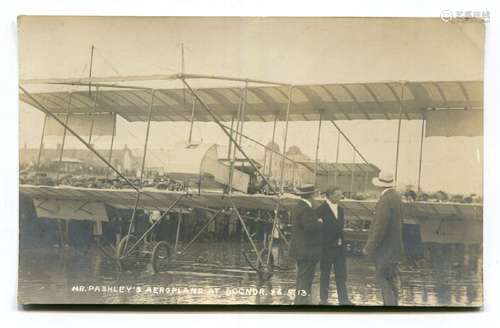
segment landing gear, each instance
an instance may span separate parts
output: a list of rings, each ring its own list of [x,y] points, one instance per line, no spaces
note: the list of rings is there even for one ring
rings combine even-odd
[[[151,256],[151,260],[152,270],[154,274],[158,273],[162,269],[170,262],[172,255],[171,249],[169,244],[164,241],[160,241],[155,244],[152,251]]]
[[[268,248],[264,248],[259,251],[259,257],[258,257],[253,252],[252,254],[244,253],[244,257],[247,263],[257,274],[262,281],[266,281],[270,279],[274,272],[274,257],[272,253]],[[260,262],[259,260],[260,256]]]
[[[135,245],[137,241],[137,237],[133,235],[125,235],[120,241],[116,250],[116,257],[117,263],[121,271],[126,270],[131,268],[136,261],[139,255],[138,247],[130,248]]]

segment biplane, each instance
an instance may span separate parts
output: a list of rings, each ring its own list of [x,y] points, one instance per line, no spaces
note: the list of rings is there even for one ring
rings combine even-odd
[[[315,173],[322,168],[317,161],[322,123],[332,124],[362,160],[369,163],[336,122],[340,120],[398,120],[395,174],[397,180],[401,120],[422,120],[419,161],[418,184],[419,191],[424,135],[478,135],[482,133],[483,81],[430,81],[414,82],[406,81],[362,83],[293,85],[287,83],[217,76],[191,74],[35,80],[20,81],[20,100],[45,113],[47,119],[53,120],[64,129],[64,133],[74,136],[129,187],[124,189],[74,187],[62,185],[49,186],[20,184],[20,193],[33,199],[35,208],[54,218],[91,220],[97,222],[107,220],[106,206],[132,209],[128,232],[120,241],[112,257],[121,265],[140,253],[147,253],[155,271],[161,261],[171,261],[184,251],[177,252],[179,226],[174,247],[163,241],[150,243],[148,236],[165,215],[177,208],[191,209],[196,208],[210,211],[212,217],[185,247],[189,247],[220,213],[231,211],[236,215],[253,250],[253,256],[246,256],[250,266],[262,276],[270,277],[273,270],[272,248],[275,235],[287,242],[280,223],[280,213],[291,211],[300,200],[286,188],[283,182],[283,168],[286,161],[294,162],[286,154],[289,121],[314,121],[317,125],[316,161],[308,164]],[[157,190],[143,185],[144,172],[151,122],[190,122],[189,138],[184,153],[191,154],[204,147],[204,156],[199,157],[192,163],[181,163],[182,154],[171,164],[167,174],[192,174],[183,190]],[[405,203],[405,219],[407,223],[420,224],[423,238],[428,241],[442,241],[444,235],[449,242],[477,242],[481,240],[482,220],[482,205],[418,201]],[[132,180],[111,163],[117,115],[129,122],[147,122],[143,154],[138,179]],[[90,121],[90,136],[95,122],[101,115],[110,115],[114,121],[109,156],[102,156],[68,121],[71,116]],[[228,157],[219,162],[210,153],[211,146],[195,146],[191,141],[194,122],[214,122],[228,139]],[[244,122],[273,122],[272,142],[274,142],[277,121],[285,125],[282,153],[259,143],[244,133]],[[242,146],[242,139],[257,143],[282,161],[280,175],[271,180],[259,164],[246,153]],[[257,245],[246,226],[247,219],[241,210],[266,210],[271,215],[272,232],[262,246]],[[158,210],[163,214],[140,236],[131,235],[131,228],[138,209]],[[375,202],[346,199],[340,204],[346,209],[346,216],[369,220],[373,214]],[[71,86],[82,90],[32,93],[26,89],[33,84]],[[134,82],[174,80],[182,82],[181,88],[153,88],[129,84]],[[215,80],[240,84],[236,86],[194,88],[190,82],[194,80]],[[204,171],[199,164],[203,161],[212,161],[211,170]],[[362,235],[353,233],[351,237],[363,239]]]

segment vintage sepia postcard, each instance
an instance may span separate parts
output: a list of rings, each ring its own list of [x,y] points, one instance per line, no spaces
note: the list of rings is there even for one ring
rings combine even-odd
[[[20,16],[18,20],[20,133],[19,166],[19,253],[18,298],[19,304],[140,304],[364,306],[426,306],[481,307],[483,303],[483,86],[484,38],[488,12],[444,15],[438,18],[232,17],[132,17]]]

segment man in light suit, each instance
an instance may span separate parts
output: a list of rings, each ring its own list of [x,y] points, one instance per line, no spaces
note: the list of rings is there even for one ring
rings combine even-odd
[[[402,227],[402,202],[399,194],[394,187],[395,183],[392,173],[380,172],[379,176],[373,179],[371,182],[382,190],[375,210],[374,219],[371,224],[368,240],[363,252],[364,254],[373,258],[375,262],[376,270],[376,277],[377,285],[381,288],[384,304],[387,306],[397,306],[399,299],[400,278],[399,275],[398,264],[403,256]]]
[[[338,188],[331,188],[321,193],[324,201],[316,210],[318,216],[323,219],[322,236],[322,253],[320,263],[320,268],[321,272],[320,279],[320,305],[327,305],[329,296],[330,273],[333,265],[335,274],[335,278],[338,300],[340,305],[351,305],[348,296],[346,282],[347,278],[346,257],[346,252],[344,238],[344,213],[343,208],[339,206],[338,202],[343,196],[342,191]]]

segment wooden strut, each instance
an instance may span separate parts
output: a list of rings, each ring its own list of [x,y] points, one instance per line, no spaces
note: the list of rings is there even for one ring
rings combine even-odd
[[[279,226],[278,224],[276,227],[276,229],[280,235],[283,240],[284,240],[286,245],[289,247],[290,245],[290,243],[286,237],[284,233]],[[272,216],[271,219],[272,220],[273,220]],[[269,217],[269,214],[268,215]]]
[[[417,187],[417,191],[421,192],[421,176],[422,168],[423,148],[424,143],[425,125],[425,112],[422,112],[422,120],[421,129],[420,146],[419,161],[418,174]]]
[[[274,120],[273,127],[272,140],[270,156],[270,161],[269,174],[271,177],[272,173],[272,154],[275,152],[273,147],[274,147],[275,142],[275,138],[276,126],[278,118],[278,115],[276,115]],[[283,153],[284,155],[284,152]]]
[[[253,79],[237,78],[232,77],[216,76],[211,75],[193,74],[178,74],[177,77],[178,78],[182,80],[189,79],[206,79],[225,80],[229,81],[240,82],[260,84],[264,84],[282,86],[290,86],[290,84],[289,84],[278,82],[269,81]]]
[[[24,85],[29,84],[54,84],[77,85],[87,86],[90,82],[93,85],[104,83],[111,87],[122,87],[118,85],[111,83],[138,81],[162,81],[182,79],[208,79],[223,80],[239,82],[246,82],[251,83],[272,85],[281,86],[289,86],[290,84],[279,82],[232,77],[219,76],[195,74],[185,74],[181,73],[167,74],[155,74],[147,76],[134,75],[130,76],[122,76],[118,77],[114,76],[85,78],[77,78],[63,79],[59,78],[49,79],[24,79],[19,82]],[[132,88],[151,89],[147,87],[134,86]],[[123,86],[126,88],[129,86]]]
[[[109,83],[101,83],[97,82],[95,83],[91,83],[92,86],[99,87],[107,88],[126,89],[139,90],[150,91],[152,87],[148,87],[120,85]],[[45,83],[45,84],[54,85],[59,85],[80,86],[87,86],[88,82],[73,81],[67,82],[50,82],[50,81]],[[82,79],[82,81],[88,81],[88,79]]]
[[[96,87],[96,92],[94,100],[93,112],[91,114],[91,124],[89,134],[89,138],[88,143],[91,144],[92,134],[93,134],[94,122],[95,118],[94,115],[96,111],[97,103],[97,99],[98,87]],[[89,76],[88,75],[89,80],[89,82],[92,78],[93,65],[94,45],[92,45],[91,48],[90,55]],[[90,81],[88,84],[89,97],[90,96],[91,98],[92,94],[92,85]]]
[[[63,134],[61,148],[58,163],[56,177],[56,184],[59,185],[59,181],[61,166],[65,144],[67,132],[67,128],[65,126],[64,130]],[[68,226],[67,221],[58,220],[58,224],[60,239],[61,247],[67,242],[67,230]],[[72,93],[69,94],[68,104],[65,121],[65,125],[68,126],[70,113],[71,103],[72,97]],[[64,223],[65,229],[63,230],[62,224]]]
[[[277,230],[281,237],[284,241],[288,248],[290,248],[290,242],[286,237],[284,233],[278,225]]]
[[[401,83],[400,105],[399,110],[398,126],[397,131],[397,135],[396,154],[395,163],[394,178],[395,184],[397,184],[398,176],[399,151],[400,149],[400,140],[401,126],[403,110],[404,94],[404,87],[405,89],[404,83]]]
[[[93,111],[90,113],[91,117],[91,123],[90,127],[88,143],[91,144],[94,127],[95,121],[95,115],[97,108],[98,86],[96,89],[94,97]],[[89,86],[89,91],[90,89],[90,84]]]
[[[266,260],[266,264],[269,265],[272,252],[272,248],[274,239],[274,234],[276,230],[279,226],[279,216],[280,202],[278,202],[274,211],[273,223],[271,232],[271,236],[269,240],[269,244],[267,248],[268,252]]]
[[[264,148],[264,153],[263,164],[262,169],[264,174],[266,174],[267,168],[267,158],[268,154],[267,156],[268,151],[267,148]]]
[[[241,216],[232,198],[229,198],[231,202],[232,208],[236,214],[240,222],[254,251],[256,254],[257,258],[257,262],[263,265],[264,264],[261,257],[259,252],[255,244],[249,231],[248,230],[245,222]]]
[[[215,213],[212,218],[210,218],[207,222],[197,233],[188,243],[182,250],[180,253],[180,254],[184,254],[187,250],[198,238],[208,227],[223,211],[223,209],[221,209]]]
[[[56,178],[56,184],[59,184],[60,168],[62,160],[64,150],[68,124],[69,120],[71,103],[72,97],[72,93],[70,93],[69,96],[65,121],[61,147],[60,152],[57,169]]]
[[[366,159],[347,136],[340,128],[336,122],[332,120],[329,121],[335,126],[338,131],[345,139],[354,150],[366,164],[370,164],[369,163]],[[337,156],[337,161],[338,159],[338,154]]]
[[[111,163],[112,161],[112,155],[114,143],[114,140],[116,132],[116,126],[117,114],[115,113],[113,113],[113,123],[111,139],[110,144],[110,149],[108,158],[108,162]],[[108,178],[109,170],[106,170],[106,181]]]
[[[141,166],[139,183],[139,187],[142,188],[143,178],[145,166],[147,151],[147,146],[148,146],[150,130],[152,115],[153,106],[154,102],[155,90],[151,89],[151,98],[149,106],[149,111],[145,139]],[[132,227],[134,223],[138,205],[140,200],[141,193],[141,189],[138,189],[136,199],[129,224],[127,237],[131,234]],[[127,238],[125,242],[124,249],[127,254],[127,250],[128,242],[129,238]]]
[[[335,163],[338,163],[339,159],[340,149],[340,137],[341,135],[339,130],[337,131],[338,133],[337,143],[336,154],[336,159]]]
[[[279,115],[275,115],[273,126],[273,130],[272,135],[270,152],[269,156],[269,160],[268,175],[271,176],[272,174],[272,161],[273,153],[275,152],[273,146],[274,148],[275,137],[276,127],[278,116]],[[264,145],[266,147],[266,151],[268,147]],[[264,172],[265,174],[265,169]]]
[[[247,100],[248,90],[248,81],[246,81],[245,84],[244,89],[243,100],[241,110],[241,119],[239,135],[239,139],[238,141],[241,146],[242,143],[242,139],[243,131],[245,120],[245,113]]]
[[[49,115],[45,114],[43,123],[39,150],[36,164],[36,168],[37,172],[40,168],[40,165],[42,153],[44,146],[45,131],[48,118],[48,116]]]
[[[192,139],[192,134],[194,125],[195,111],[196,103],[196,99],[193,99],[192,110],[190,124],[190,126],[188,138],[188,145],[191,145]]]
[[[184,46],[183,42],[181,42],[180,46],[181,54],[180,52],[181,66],[181,74],[184,74],[185,72],[184,52]],[[183,105],[184,109],[186,105],[186,95],[185,88],[183,88]]]
[[[180,230],[182,219],[182,212],[178,213],[178,219],[177,223],[176,234],[174,248],[174,254],[178,253],[177,252],[177,248],[180,234]]]
[[[351,173],[350,190],[350,197],[352,198],[353,193],[354,189],[354,164],[351,169]],[[356,153],[353,149],[353,154],[352,163],[355,164],[356,157]]]
[[[89,91],[89,95],[91,95],[91,82],[90,82],[92,78],[93,61],[94,49],[95,49],[94,45],[91,46],[90,57],[89,74],[89,81],[88,85]],[[90,144],[90,141],[89,142]]]
[[[288,101],[287,108],[285,116],[285,132],[282,152],[284,156],[286,152],[286,151],[288,132],[289,115],[291,106],[292,98],[292,94],[293,86],[289,86],[288,97]],[[280,192],[282,193],[284,192],[284,188],[283,184],[284,174],[285,159],[283,156],[282,159],[280,170]]]
[[[232,144],[231,139],[229,139],[228,142],[228,150],[227,159],[230,160],[231,158],[232,150],[231,152]],[[231,124],[230,128],[231,136],[232,136],[234,124],[234,114],[233,112],[231,120]]]
[[[315,157],[314,176],[314,186],[318,185],[317,184],[318,165],[320,141],[321,134],[322,116],[322,111],[320,111],[318,126],[317,138],[316,147]]]
[[[284,178],[284,173],[286,148],[287,144],[288,131],[289,115],[291,106],[292,98],[292,86],[289,87],[287,110],[285,116],[286,120],[284,142],[283,140],[282,158],[280,172],[280,193],[283,194],[284,190],[283,180]],[[276,228],[279,224],[279,213],[281,202],[281,198],[279,198],[274,212],[273,224],[271,233],[271,237],[269,241],[267,258],[265,263],[269,264],[272,252],[272,248],[274,237],[274,232]],[[271,147],[274,145],[275,124],[273,130],[273,143]],[[295,165],[295,162],[292,163]]]
[[[234,167],[236,156],[236,145],[238,138],[238,134],[233,135],[233,131],[231,129],[230,138],[230,144],[234,144],[231,150],[230,151],[230,156],[229,161],[230,159],[229,181],[229,188],[228,192],[231,196],[233,190],[232,185],[234,173]],[[240,97],[238,105],[237,120],[236,125],[236,133],[238,133],[240,126],[243,100],[243,93],[241,90],[240,95]]]

